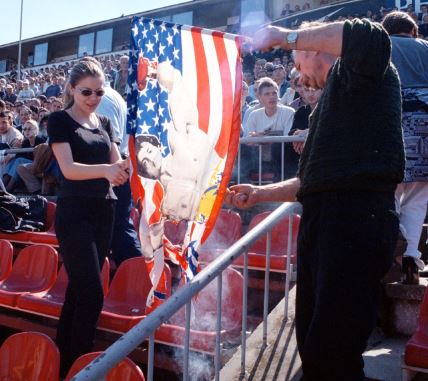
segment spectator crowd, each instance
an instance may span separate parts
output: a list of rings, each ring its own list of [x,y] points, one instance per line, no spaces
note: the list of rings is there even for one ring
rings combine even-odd
[[[298,84],[299,74],[295,68],[293,58],[290,51],[275,50],[267,52],[260,52],[244,51],[243,56],[244,87],[242,103],[242,136],[246,137],[255,136],[269,136],[306,135],[308,131],[308,117],[321,95],[321,91],[304,88]],[[262,145],[262,181],[277,181],[281,179],[281,161],[285,163],[283,178],[287,179],[295,176],[302,147],[300,143],[285,144],[283,150],[278,142],[271,145]],[[240,164],[241,182],[254,181],[258,176],[258,168],[259,162],[258,147],[244,144],[241,148],[241,160]],[[428,5],[422,4],[418,14],[411,5],[406,9],[406,13],[415,20],[418,26],[419,38],[428,39]],[[398,9],[387,9],[382,7],[376,12],[369,10],[363,15],[357,14],[345,16],[340,16],[333,20],[327,16],[323,22],[351,20],[355,18],[366,18],[376,22],[381,22],[390,13]],[[286,3],[281,16],[287,16],[310,9],[309,3],[298,5],[292,10],[290,4]],[[334,1],[322,0],[320,5],[328,5]],[[273,106],[274,92],[278,101]]]
[[[75,61],[71,61],[42,68],[29,68],[22,70],[20,79],[15,67],[9,74],[0,76],[0,162],[3,183],[9,192],[19,191],[31,193],[55,193],[59,173],[53,156],[48,154],[46,125],[49,113],[63,109],[64,105],[62,97],[67,79]],[[267,52],[252,51],[244,46],[242,56],[244,82],[243,87],[241,108],[242,122],[241,136],[245,138],[267,136],[307,135],[308,130],[308,117],[321,95],[321,91],[302,87],[298,82],[299,74],[295,68],[291,52],[278,49]],[[295,176],[302,146],[298,143],[285,144],[283,150],[280,143],[261,145],[262,177],[268,181],[274,181]],[[128,58],[117,53],[98,57],[109,85],[125,97],[127,92]],[[241,150],[240,181],[259,181],[259,149],[257,145],[243,144]],[[411,5],[405,11],[419,24],[419,38],[428,38],[428,5],[421,5],[420,12],[416,13]],[[396,9],[386,9],[382,7],[377,13],[369,10],[363,15],[340,16],[335,20],[326,17],[325,22],[356,18],[365,18],[380,22],[387,14]],[[286,16],[310,9],[308,2],[291,10],[290,4],[286,4],[280,16]],[[1,157],[2,150],[6,148],[32,148],[42,146],[32,152],[5,155]],[[327,0],[321,0],[320,6],[332,3]],[[281,162],[285,162],[285,168],[281,170]]]

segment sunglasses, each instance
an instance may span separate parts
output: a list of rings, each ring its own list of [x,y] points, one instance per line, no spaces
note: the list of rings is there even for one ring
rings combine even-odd
[[[25,127],[21,130],[26,131],[30,131],[34,128],[25,128]]]
[[[82,96],[87,97],[91,96],[94,92],[97,97],[101,97],[105,94],[105,90],[103,89],[93,90],[85,88],[84,89],[76,87],[76,89],[80,92]]]

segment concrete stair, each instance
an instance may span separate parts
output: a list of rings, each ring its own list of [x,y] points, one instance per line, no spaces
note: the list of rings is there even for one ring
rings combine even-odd
[[[276,380],[287,381],[299,381],[301,377],[301,363],[297,348],[295,333],[294,309],[295,303],[295,287],[290,292],[289,319],[285,322],[283,318],[284,300],[280,302],[270,314],[268,318],[268,340],[266,348],[262,348],[263,329],[261,324],[247,339],[246,368],[245,376],[240,374],[241,349],[239,348],[223,368],[220,374],[220,380],[235,381],[247,380],[260,381],[272,381]],[[370,339],[364,356],[366,381],[401,381],[401,358],[408,336],[400,336],[386,337],[380,329],[376,329]],[[421,381],[427,379],[417,378]]]

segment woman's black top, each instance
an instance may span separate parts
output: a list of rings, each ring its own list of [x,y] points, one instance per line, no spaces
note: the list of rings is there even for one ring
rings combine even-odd
[[[112,142],[116,142],[114,136],[113,130],[109,119],[103,116],[97,115],[100,122],[100,128],[93,129],[85,127],[77,122],[65,111],[61,111],[50,114],[48,121],[47,128],[50,145],[57,143],[69,143],[72,151],[73,161],[78,163],[90,165],[105,164],[110,164],[110,152]],[[112,189],[111,185],[107,179],[103,178],[87,180],[71,180],[67,179],[62,176],[58,197],[62,198],[67,197],[91,197],[116,199]]]

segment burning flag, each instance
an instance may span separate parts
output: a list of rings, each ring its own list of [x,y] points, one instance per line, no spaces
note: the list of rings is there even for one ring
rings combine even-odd
[[[131,31],[127,130],[130,135],[130,153],[132,165],[131,186],[135,202],[139,202],[141,213],[139,234],[153,288],[148,298],[148,308],[155,308],[166,296],[166,282],[162,274],[165,256],[180,265],[186,280],[192,279],[199,270],[198,249],[210,233],[220,210],[226,187],[230,177],[239,142],[240,122],[240,97],[242,78],[240,59],[240,42],[237,36],[194,27],[183,26],[145,18],[134,18]],[[176,222],[184,220],[188,223],[183,246],[172,245],[164,235],[164,223],[166,219]]]

